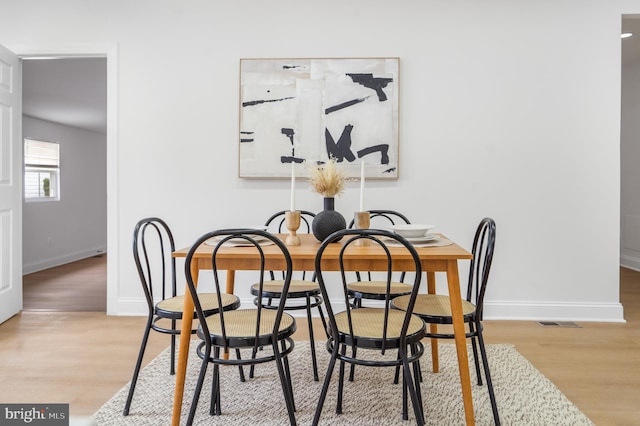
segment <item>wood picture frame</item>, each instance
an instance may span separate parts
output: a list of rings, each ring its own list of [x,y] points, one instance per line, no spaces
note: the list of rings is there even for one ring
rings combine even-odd
[[[397,179],[399,154],[398,109],[399,101],[399,58],[310,58],[290,59],[284,58],[266,59],[240,58],[239,167],[239,178],[290,178],[293,169],[296,176],[307,176],[308,164],[321,164],[334,157],[346,177],[355,178],[361,176],[361,162],[365,164],[365,176],[369,179]]]

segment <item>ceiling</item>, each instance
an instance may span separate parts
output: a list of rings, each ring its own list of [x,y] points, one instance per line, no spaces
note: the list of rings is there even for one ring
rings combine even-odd
[[[106,119],[107,69],[106,58],[77,58],[68,58],[37,59],[23,58],[23,114],[33,117],[66,125],[106,134]]]
[[[23,58],[23,113],[36,118],[106,134],[106,116],[107,71],[106,58],[75,58],[45,59]],[[632,32],[635,36],[622,40],[622,65],[640,60],[640,15],[626,15],[622,20],[622,32]]]

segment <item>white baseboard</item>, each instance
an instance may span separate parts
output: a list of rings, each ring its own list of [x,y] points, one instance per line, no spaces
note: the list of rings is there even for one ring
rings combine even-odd
[[[603,322],[624,323],[623,308],[620,303],[583,303],[561,302],[537,302],[533,303],[500,301],[502,302],[485,302],[485,306],[484,319],[493,320],[522,320],[545,321],[570,321],[593,322]]]
[[[635,257],[626,255],[621,255],[620,260],[620,265],[623,267],[637,271],[640,271],[640,258]]]
[[[84,259],[101,254],[106,253],[106,246],[103,246],[67,254],[60,256],[42,260],[23,265],[23,275],[32,273],[58,266]]]
[[[624,323],[623,308],[620,303],[601,303],[541,302],[531,303],[502,301],[500,302],[486,302],[484,318],[488,320],[517,320],[540,321],[566,321]],[[147,315],[147,309],[146,304],[143,298],[125,298],[118,300],[116,312],[109,314],[125,316]],[[241,307],[254,306],[252,298],[241,299]],[[289,311],[295,317],[306,317],[306,310]],[[312,311],[314,316],[318,316],[317,308]],[[340,301],[333,301],[337,305]]]
[[[136,298],[125,298],[123,297],[118,299],[116,305],[112,311],[108,306],[107,314],[117,316],[144,316],[148,315],[148,309],[146,301],[144,297]]]

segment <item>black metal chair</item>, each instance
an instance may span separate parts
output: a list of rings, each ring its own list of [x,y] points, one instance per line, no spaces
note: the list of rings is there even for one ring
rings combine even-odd
[[[186,257],[185,272],[189,291],[193,298],[199,325],[197,329],[197,335],[202,341],[198,344],[196,352],[202,362],[187,423],[192,425],[208,365],[212,363],[214,367],[210,411],[211,415],[221,415],[221,396],[219,367],[226,365],[238,366],[242,372],[242,366],[251,366],[268,362],[275,362],[278,372],[291,425],[296,425],[293,391],[287,357],[294,348],[294,342],[291,337],[296,329],[295,319],[289,314],[284,312],[286,297],[291,282],[292,262],[287,248],[277,237],[265,231],[254,229],[229,229],[210,232],[201,237],[193,244]],[[256,308],[220,312],[211,316],[206,316],[191,273],[191,263],[195,252],[202,244],[211,239],[216,242],[211,255],[212,273],[211,278],[217,294],[221,294],[220,271],[217,265],[218,253],[229,240],[239,241],[247,245],[246,249],[255,251],[259,254],[261,267],[259,271],[258,296],[258,303]],[[264,287],[268,279],[265,267],[265,255],[262,244],[269,243],[270,256],[273,257],[274,246],[278,256],[282,256],[286,266],[284,274],[281,299],[277,309],[268,309],[262,304]],[[225,354],[231,349],[235,350],[237,359],[226,359]],[[242,359],[240,349],[250,350],[250,355]]]
[[[362,307],[362,299],[377,300],[384,300],[385,296],[385,282],[380,280],[374,280],[370,271],[356,271],[356,280],[348,284],[349,295],[353,300],[353,306]],[[399,212],[391,210],[369,210],[371,223],[370,228],[374,229],[380,227],[388,226],[398,224],[410,224],[409,220],[406,216]],[[393,297],[403,295],[410,294],[411,290],[411,285],[404,283],[405,277],[405,272],[401,272],[399,279],[392,282],[391,292]],[[362,279],[362,274],[366,272],[368,279]],[[354,219],[349,225],[349,229],[354,227]]]
[[[175,250],[173,235],[168,225],[161,219],[154,217],[150,217],[140,220],[135,226],[133,238],[133,254],[139,277],[143,288],[148,309],[148,317],[123,414],[128,416],[149,335],[151,330],[171,335],[171,352],[170,375],[175,374],[175,356],[176,336],[180,334],[180,329],[176,327],[176,322],[182,318],[184,299],[184,295],[177,296],[176,277],[176,262],[172,255]],[[211,315],[219,312],[219,306],[226,310],[235,309],[241,305],[238,297],[226,294],[221,294],[219,300],[213,293],[201,294],[202,306],[204,315]]]
[[[316,274],[325,301],[329,325],[330,335],[327,342],[327,348],[331,356],[313,421],[313,425],[318,425],[336,361],[340,362],[338,391],[336,412],[341,415],[342,409],[345,368],[345,364],[378,367],[401,367],[403,372],[403,419],[408,420],[407,391],[410,397],[418,426],[424,424],[424,417],[419,379],[418,361],[425,350],[421,341],[425,332],[425,324],[421,319],[411,313],[421,281],[421,262],[415,249],[405,238],[385,230],[367,229],[347,229],[333,233],[323,241],[317,253],[315,262]],[[382,307],[355,307],[350,303],[346,275],[353,267],[345,257],[361,239],[369,241],[371,245],[365,249],[385,257],[387,261],[385,302]],[[415,273],[407,311],[402,311],[390,309],[392,273],[392,258],[390,250],[386,243],[390,240],[401,246],[391,249],[408,254],[415,265]],[[328,250],[339,250],[339,269],[340,283],[327,282],[327,273],[322,269],[324,253]],[[343,296],[329,300],[327,287],[333,290],[342,289]],[[344,239],[337,248],[335,242]],[[355,247],[357,251],[362,251],[362,247]],[[368,407],[359,407],[365,411]]]
[[[292,279],[287,297],[287,301],[284,309],[287,311],[306,310],[311,351],[313,375],[315,382],[319,380],[318,373],[312,317],[312,309],[317,307],[325,331],[326,329],[326,321],[321,306],[323,302],[319,286],[315,281],[315,275],[311,272],[311,280],[307,279],[307,271],[301,271],[301,279]],[[264,283],[262,293],[264,309],[275,309],[279,306],[272,304],[282,298],[283,279],[276,279],[276,272],[270,270],[271,281]],[[285,220],[285,211],[279,211],[270,217],[265,224],[269,230],[275,233],[286,233]],[[306,233],[311,233],[311,223],[316,214],[302,209],[299,232]],[[251,286],[251,294],[256,297],[253,303],[258,304],[259,283]],[[252,368],[250,376],[254,375]]]
[[[347,284],[349,295],[355,307],[362,307],[362,303],[363,299],[368,300],[381,301],[385,299],[386,295],[386,281],[374,278],[371,271],[355,271],[356,280]],[[410,224],[410,220],[402,213],[392,210],[367,210],[370,214],[370,229],[384,229],[389,226],[399,224]],[[410,294],[412,289],[410,284],[405,283],[406,272],[395,273],[400,278],[392,280],[390,292],[391,294],[391,299],[398,296]],[[354,381],[355,365],[352,364],[350,368],[349,380]],[[356,220],[352,220],[349,225],[349,228],[353,228]],[[398,374],[393,381],[398,382]],[[363,275],[367,276],[363,280]]]
[[[471,259],[466,297],[462,301],[463,316],[464,320],[469,326],[469,331],[465,336],[471,339],[478,385],[482,385],[482,379],[477,350],[476,339],[479,346],[495,424],[500,425],[499,417],[483,336],[483,303],[494,252],[496,229],[495,221],[490,218],[484,218],[478,226],[474,237],[472,249],[473,259]],[[412,312],[429,324],[452,324],[452,320],[449,297],[444,295],[428,294],[420,294],[417,298]],[[412,301],[409,296],[402,296],[392,300],[392,307],[399,309],[407,309]],[[454,334],[431,332],[424,333],[426,337],[453,339]]]

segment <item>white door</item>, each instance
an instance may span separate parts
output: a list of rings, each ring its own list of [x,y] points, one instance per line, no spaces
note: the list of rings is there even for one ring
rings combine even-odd
[[[22,82],[21,63],[17,56],[0,44],[0,280],[0,324],[22,310],[22,167],[22,135],[21,127],[22,113],[21,109],[22,95]]]

